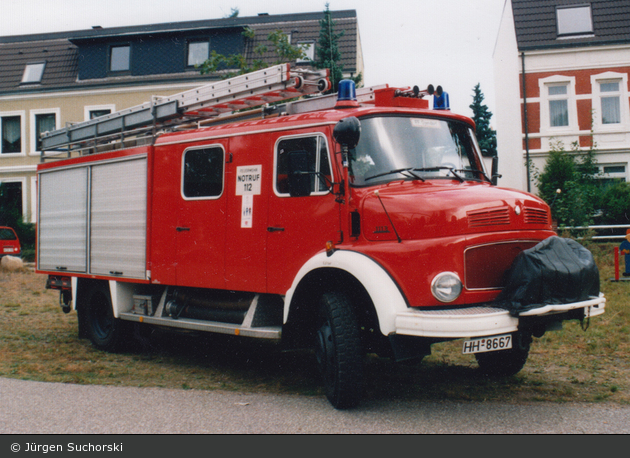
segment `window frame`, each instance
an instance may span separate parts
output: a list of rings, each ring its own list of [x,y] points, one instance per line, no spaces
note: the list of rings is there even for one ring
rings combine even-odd
[[[598,166],[600,173],[598,179],[608,182],[612,182],[620,180],[624,182],[628,182],[630,164],[621,162],[617,162],[613,163],[599,163]],[[612,172],[604,170],[611,167],[622,167],[624,168],[623,172]]]
[[[2,179],[2,183],[20,183],[21,206],[20,206],[22,214],[20,215],[23,220],[27,222],[27,216],[30,216],[32,219],[32,215],[28,215],[26,177],[8,177]]]
[[[226,156],[225,149],[223,145],[219,143],[215,144],[211,144],[191,147],[186,149],[182,152],[181,163],[180,186],[180,193],[182,198],[186,201],[213,200],[217,200],[221,198],[225,192],[226,182],[225,172]],[[186,154],[194,151],[205,150],[208,149],[221,149],[221,162],[222,166],[221,173],[222,180],[221,181],[221,191],[218,195],[204,196],[187,196],[185,192],[185,184],[186,172],[185,168],[186,164]]]
[[[556,26],[558,38],[570,38],[588,36],[592,36],[594,33],[594,28],[591,4],[563,5],[556,6]],[[585,10],[588,9],[589,28],[572,29],[572,25],[576,22],[575,16],[569,18],[567,15],[571,11],[576,12],[579,10]],[[579,18],[583,20],[587,17],[585,16]]]
[[[48,109],[40,109],[30,110],[30,146],[29,150],[31,155],[40,155],[41,151],[37,148],[38,144],[37,139],[38,134],[37,129],[37,117],[41,115],[49,115],[51,114],[55,116],[55,129],[60,129],[60,108],[50,108]]]
[[[596,131],[612,131],[627,130],[630,126],[630,106],[628,103],[628,73],[606,72],[601,74],[593,75],[591,77],[592,106],[594,110],[594,120],[593,124]],[[619,97],[619,107],[620,123],[603,123],[602,99],[608,97]],[[605,92],[601,91],[601,85],[608,83],[619,83],[619,90],[612,92]]]
[[[47,61],[41,61],[37,62],[30,62],[25,65],[24,70],[20,84],[22,85],[41,84],[45,70],[46,70]],[[33,71],[35,66],[42,66],[41,69],[37,75],[37,78],[29,78],[27,81],[26,77],[30,74],[29,69]]]
[[[129,74],[131,71],[132,48],[130,43],[122,43],[118,44],[113,44],[109,46],[108,73],[111,74],[120,75]],[[114,57],[114,50],[119,48],[128,48],[127,64],[127,68],[123,69],[113,69]]]
[[[310,64],[314,63],[315,59],[315,44],[316,44],[315,40],[305,40],[301,41],[297,41],[297,46],[308,45],[308,46],[305,50],[306,57],[302,59],[297,59],[295,63],[306,64]]]
[[[573,76],[556,75],[546,78],[539,79],[540,103],[540,128],[541,134],[553,134],[573,132],[577,133],[578,129],[577,108],[577,99],[575,91],[576,80]],[[567,100],[567,104],[568,126],[552,126],[551,121],[551,117],[550,102],[554,100]],[[565,85],[567,88],[567,93],[562,95],[549,95],[549,87]]]
[[[330,145],[327,136],[320,132],[310,132],[308,133],[283,136],[279,137],[275,143],[273,153],[274,157],[273,176],[273,190],[276,196],[281,197],[292,197],[289,192],[284,193],[278,190],[278,161],[279,157],[278,150],[279,146],[282,141],[304,138],[308,138],[317,137],[316,166],[317,166],[315,172],[320,172],[319,168],[321,163],[321,150],[322,144],[319,142],[323,141],[326,148],[328,159],[328,165],[330,172],[330,179],[334,181],[334,176]],[[320,191],[316,191],[312,186],[310,196],[319,196],[326,195],[330,193],[328,189]],[[320,183],[321,181],[317,176],[313,183]]]
[[[109,114],[116,112],[116,108],[114,104],[110,104],[108,105],[96,105],[84,106],[84,121],[88,121],[92,119],[91,117],[91,113],[97,111],[102,111],[109,110]]]
[[[201,65],[206,60],[210,57],[211,49],[211,44],[210,39],[191,39],[187,41],[186,52],[186,68],[195,68],[196,65]],[[190,63],[191,57],[191,45],[195,44],[203,44],[207,45],[207,53],[206,58],[202,61],[198,63]]]
[[[26,148],[25,144],[26,138],[25,111],[12,111],[8,112],[0,112],[0,156],[5,158],[10,157],[26,156]],[[3,120],[5,118],[9,118],[12,117],[20,117],[20,152],[11,152],[7,153],[3,152],[3,145],[2,147],[3,140],[2,136],[4,131]]]

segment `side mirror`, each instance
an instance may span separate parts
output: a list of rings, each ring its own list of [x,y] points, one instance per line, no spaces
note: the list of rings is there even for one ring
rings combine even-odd
[[[498,173],[498,156],[493,156],[492,161],[492,171],[491,180],[492,184],[496,186],[498,183],[498,178],[502,178],[502,175]]]
[[[311,173],[309,170],[309,153],[306,151],[294,151],[288,153],[288,186],[291,197],[298,197],[309,196],[311,193]]]
[[[355,148],[359,141],[361,132],[361,128],[360,121],[355,117],[349,117],[341,120],[336,124],[333,133],[335,140],[344,147],[351,149]]]

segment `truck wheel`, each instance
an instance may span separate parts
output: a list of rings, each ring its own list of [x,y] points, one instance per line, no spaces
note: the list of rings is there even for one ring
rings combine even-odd
[[[121,320],[114,318],[111,301],[110,292],[106,285],[100,284],[92,287],[88,294],[87,302],[85,303],[86,311],[86,317],[87,333],[93,345],[100,350],[110,352],[115,352],[122,349],[128,335],[128,325]]]
[[[520,332],[512,333],[513,339],[513,349],[492,352],[480,353],[475,354],[480,369],[484,375],[502,377],[514,375],[522,369],[527,360],[532,338],[531,333]]]
[[[320,311],[318,328],[316,332],[315,354],[319,370],[322,377],[327,398],[336,409],[345,409],[356,407],[359,403],[362,395],[363,385],[363,352],[358,325],[350,304],[346,296],[340,293],[327,293],[322,296],[320,303]]]

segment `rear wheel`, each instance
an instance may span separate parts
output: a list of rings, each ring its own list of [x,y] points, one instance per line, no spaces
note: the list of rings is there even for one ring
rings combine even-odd
[[[86,317],[87,333],[93,345],[97,348],[104,351],[113,352],[121,350],[126,342],[129,332],[128,324],[114,317],[110,293],[109,289],[106,284],[93,285],[88,294],[88,298],[85,304],[86,310]]]
[[[520,331],[513,334],[513,348],[506,350],[492,352],[480,353],[474,354],[479,365],[480,369],[485,375],[501,377],[510,376],[519,372],[524,366],[527,360],[532,338],[531,333]]]
[[[318,325],[316,333],[315,352],[316,358],[328,400],[336,409],[345,409],[356,407],[360,401],[363,389],[363,372],[364,358],[358,325],[350,303],[345,295],[337,292],[324,294],[321,299]]]

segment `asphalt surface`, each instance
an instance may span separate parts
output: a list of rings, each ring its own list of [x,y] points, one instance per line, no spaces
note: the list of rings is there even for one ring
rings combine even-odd
[[[332,408],[325,398],[284,395],[250,394],[215,391],[193,391],[145,388],[75,385],[37,382],[0,378],[0,434],[321,434],[626,434],[630,433],[630,408],[609,405],[536,403],[515,405],[495,403],[419,402],[369,402],[352,411],[338,411]]]

